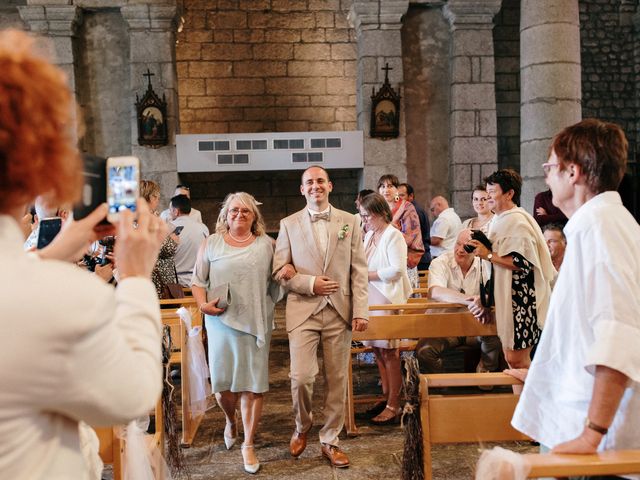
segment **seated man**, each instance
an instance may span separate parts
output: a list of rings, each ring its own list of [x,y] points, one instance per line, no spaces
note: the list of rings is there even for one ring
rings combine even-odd
[[[197,257],[198,250],[202,243],[209,235],[208,227],[204,224],[196,221],[190,216],[191,206],[190,199],[184,195],[177,195],[172,198],[170,203],[171,223],[176,227],[183,227],[179,234],[180,240],[175,253],[174,259],[177,275],[178,283],[184,287],[190,286]]]
[[[464,249],[465,244],[470,240],[471,230],[462,230],[458,235],[455,246],[453,251],[444,253],[431,262],[428,279],[429,283],[429,296],[434,300],[453,303],[458,303],[476,307],[480,305],[479,288],[481,276],[485,282],[489,276],[489,270],[488,266],[481,267],[482,260]],[[442,354],[447,350],[462,345],[475,345],[479,343],[481,348],[481,359],[477,368],[478,372],[496,371],[499,367],[500,353],[502,349],[500,339],[496,336],[485,336],[481,337],[451,337],[432,339],[420,339],[416,348],[416,355],[419,361],[421,370],[427,373],[441,373],[444,368]],[[482,309],[479,321],[490,321],[490,312],[486,309]]]

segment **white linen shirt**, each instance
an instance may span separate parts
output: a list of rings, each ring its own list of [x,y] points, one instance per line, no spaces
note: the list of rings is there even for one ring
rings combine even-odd
[[[640,227],[622,204],[618,192],[605,192],[589,200],[575,212],[564,229],[567,245],[562,268],[552,295],[546,324],[512,421],[515,428],[550,448],[576,437],[582,432],[591,399],[596,365],[602,365],[620,371],[630,379],[613,422],[600,445],[600,450],[640,448],[640,312]]]
[[[79,420],[97,426],[121,424],[147,413],[155,404],[161,392],[161,320],[156,293],[150,279],[129,277],[121,281],[115,289],[92,274],[70,263],[42,259],[23,251],[23,237],[16,220],[0,214],[0,263],[4,272],[0,279],[0,328],[4,334],[0,355],[0,478],[15,480],[88,480],[89,472],[80,448]]]
[[[480,273],[480,267],[482,260],[478,257],[474,257],[474,260],[466,276],[463,276],[462,270],[456,261],[454,252],[447,252],[432,261],[429,269],[428,280],[429,289],[433,287],[440,287],[447,288],[470,295],[479,295]],[[482,270],[484,282],[489,278],[489,269],[486,264]]]
[[[430,230],[430,237],[438,237],[443,239],[440,245],[438,246],[431,245],[430,248],[432,257],[436,257],[448,251],[452,251],[455,245],[459,233],[462,228],[462,223],[460,218],[456,213],[453,208],[447,208],[439,214],[437,218],[432,224]]]

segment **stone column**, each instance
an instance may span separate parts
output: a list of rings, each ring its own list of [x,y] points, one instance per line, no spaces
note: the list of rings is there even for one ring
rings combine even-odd
[[[376,91],[382,86],[385,76],[382,68],[387,62],[392,69],[389,73],[389,81],[396,92],[403,83],[403,71],[401,37],[402,17],[408,9],[409,0],[354,0],[349,13],[349,21],[356,30],[358,55],[357,66],[357,82],[356,93],[357,127],[364,132],[364,158],[365,168],[360,183],[361,187],[371,188],[375,189],[378,179],[382,174],[393,173],[403,182],[407,179],[404,107],[404,98],[401,99],[400,116],[400,134],[398,138],[385,140],[370,137],[371,94],[374,87]]]
[[[177,78],[175,66],[175,38],[173,21],[176,14],[176,6],[167,4],[158,5],[151,1],[147,4],[135,4],[121,7],[121,13],[128,23],[130,31],[131,110],[132,154],[140,158],[143,178],[154,180],[160,184],[164,198],[170,198],[178,181],[175,141],[175,134],[177,130],[178,109],[177,92]],[[167,121],[169,141],[167,146],[155,149],[138,145],[137,115],[134,103],[136,94],[141,98],[147,90],[147,81],[143,74],[148,68],[154,75],[151,80],[154,91],[161,97],[165,94],[167,102]]]
[[[67,75],[70,88],[75,95],[76,91],[73,46],[78,27],[81,21],[81,11],[75,6],[69,5],[58,0],[29,0],[27,5],[18,7],[21,18],[32,32],[43,37],[38,44],[45,53],[46,59],[59,66]]]
[[[444,15],[449,20],[452,34],[451,51],[450,157],[449,182],[453,206],[462,218],[474,215],[471,202],[471,194],[473,187],[489,174],[497,169],[497,127],[495,89],[495,72],[493,34],[493,18],[500,8],[501,0],[450,0],[444,8]]]
[[[521,92],[521,173],[524,180],[521,205],[528,211],[532,211],[535,194],[546,189],[541,164],[547,161],[548,148],[554,135],[567,126],[581,120],[581,78],[579,12],[578,0],[523,0],[521,4],[520,42]]]

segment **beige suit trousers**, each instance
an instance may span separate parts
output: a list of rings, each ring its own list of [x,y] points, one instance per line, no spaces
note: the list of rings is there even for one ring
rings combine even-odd
[[[348,363],[352,334],[351,329],[330,304],[317,313],[312,315],[300,325],[288,333],[291,359],[290,374],[293,405],[297,432],[306,432],[312,425],[312,398],[315,379],[319,371],[318,364],[318,346],[322,343],[324,370],[324,412],[325,422],[319,433],[320,442],[338,446],[338,436],[344,426]]]

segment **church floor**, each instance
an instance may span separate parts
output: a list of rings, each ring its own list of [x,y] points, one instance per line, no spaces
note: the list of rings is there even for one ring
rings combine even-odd
[[[289,440],[294,428],[288,373],[289,363],[288,344],[281,313],[277,317],[278,327],[273,335],[270,358],[270,391],[266,394],[262,420],[255,442],[257,456],[261,463],[261,470],[255,475],[244,473],[240,448],[241,437],[231,450],[227,451],[223,443],[224,415],[217,406],[208,411],[198,431],[193,446],[183,449],[191,480],[217,479],[222,480],[257,478],[265,480],[346,480],[350,479],[367,480],[392,480],[401,478],[401,470],[404,436],[400,426],[375,426],[368,424],[366,418],[356,418],[360,433],[358,438],[347,438],[343,431],[339,444],[350,457],[351,467],[344,469],[334,469],[321,455],[318,437],[318,431],[322,422],[322,412],[318,410],[322,403],[322,375],[318,377],[314,394],[314,426],[309,436],[307,450],[297,459],[293,459],[288,452]],[[478,444],[436,445],[432,451],[434,480],[472,479],[480,448]],[[371,364],[354,367],[354,383],[358,393],[377,394],[377,368]],[[500,444],[520,452],[532,452],[538,449],[527,442]],[[363,411],[371,405],[356,405],[356,411]],[[494,444],[484,445],[490,448]]]

